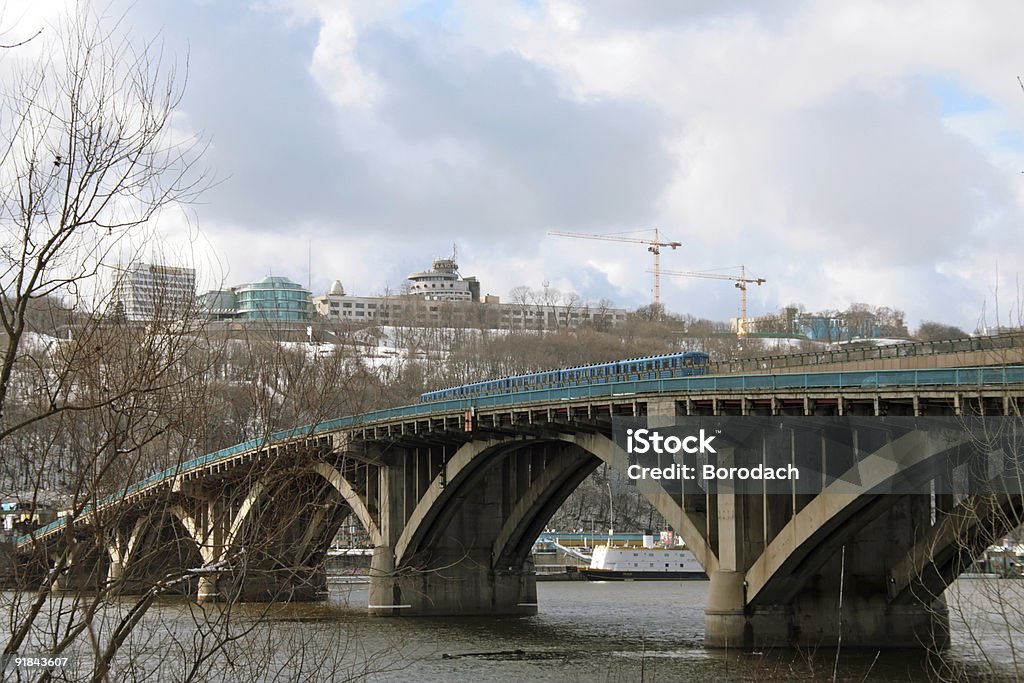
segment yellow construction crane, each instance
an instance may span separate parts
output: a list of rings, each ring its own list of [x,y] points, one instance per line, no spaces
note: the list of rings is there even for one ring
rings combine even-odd
[[[740,316],[737,331],[738,337],[746,336],[747,310],[746,300],[747,284],[761,285],[767,281],[763,278],[747,278],[745,266],[739,266],[740,272],[739,276],[710,272],[689,272],[665,270],[663,274],[674,276],[724,280],[733,281],[736,288],[740,289],[741,299]]]
[[[662,247],[669,247],[673,250],[683,245],[677,241],[662,241],[658,228],[653,228],[654,239],[648,239],[632,237],[627,237],[611,234],[593,234],[558,231],[549,231],[548,235],[577,238],[612,241],[643,244],[648,245],[648,251],[653,254],[654,262],[653,270],[648,271],[654,273],[653,296],[653,302],[658,316],[661,312],[660,291],[660,255]]]

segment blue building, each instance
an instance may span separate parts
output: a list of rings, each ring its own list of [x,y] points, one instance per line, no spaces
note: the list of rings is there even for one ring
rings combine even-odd
[[[253,321],[283,321],[294,322],[311,320],[314,316],[310,291],[285,277],[269,276],[260,281],[238,285],[227,290],[219,290],[206,293],[200,298],[203,308],[211,318]]]

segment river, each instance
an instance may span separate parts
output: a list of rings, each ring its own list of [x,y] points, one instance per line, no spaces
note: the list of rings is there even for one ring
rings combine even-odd
[[[948,591],[953,629],[953,646],[939,658],[912,651],[842,650],[793,651],[733,652],[705,650],[702,644],[704,603],[709,583],[700,581],[619,583],[539,582],[540,614],[527,618],[372,618],[365,615],[366,585],[332,583],[329,602],[317,604],[244,605],[222,613],[181,600],[167,600],[154,606],[127,648],[144,669],[161,668],[160,680],[180,680],[226,629],[241,635],[223,651],[209,651],[214,672],[203,675],[209,680],[270,681],[329,681],[359,679],[373,681],[455,681],[477,683],[514,681],[651,682],[751,680],[832,680],[849,681],[914,681],[960,674],[973,681],[1014,676],[1013,656],[1024,652],[1020,617],[1024,580],[962,579]]]

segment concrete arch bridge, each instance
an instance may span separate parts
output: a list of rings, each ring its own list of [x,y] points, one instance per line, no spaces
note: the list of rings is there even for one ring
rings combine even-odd
[[[929,482],[952,476],[958,444],[938,441],[925,432],[875,429],[878,417],[1019,416],[1024,403],[1024,366],[922,370],[687,377],[561,388],[390,409],[299,428],[195,458],[113,493],[71,521],[61,520],[19,540],[23,560],[38,567],[58,563],[64,587],[115,584],[126,591],[140,590],[176,570],[195,568],[182,583],[200,599],[312,600],[326,590],[322,561],[342,518],[355,514],[374,545],[368,610],[374,615],[530,615],[539,608],[530,551],[535,539],[567,496],[602,462],[623,471],[635,461],[612,438],[617,418],[645,419],[649,424],[722,416],[862,419],[840,446],[792,438],[794,457],[819,463],[821,491],[731,491],[703,488],[691,482],[640,479],[636,486],[692,548],[711,578],[705,637],[708,646],[829,645],[842,636],[844,645],[891,647],[946,641],[947,620],[941,590],[1020,513],[1022,496],[955,495]],[[893,488],[902,471],[928,472],[905,493]]]

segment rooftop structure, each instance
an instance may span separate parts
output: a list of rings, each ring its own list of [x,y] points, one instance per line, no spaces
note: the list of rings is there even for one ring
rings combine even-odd
[[[454,258],[440,258],[433,261],[431,270],[412,273],[407,278],[410,282],[409,293],[429,300],[440,301],[467,301],[480,302],[480,290],[479,283],[475,277],[463,278],[458,274],[458,266]]]

